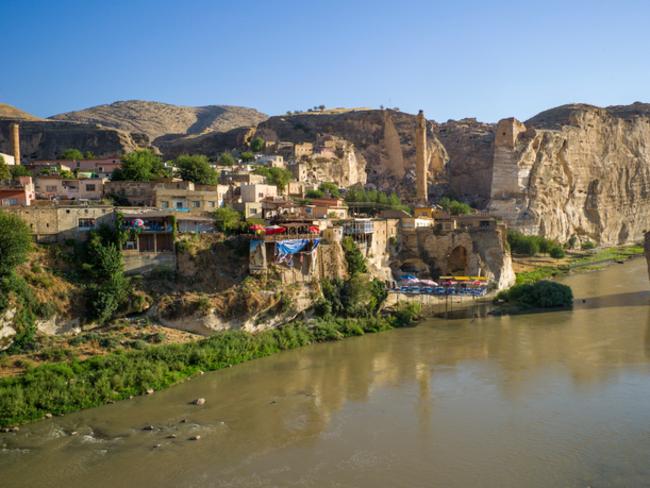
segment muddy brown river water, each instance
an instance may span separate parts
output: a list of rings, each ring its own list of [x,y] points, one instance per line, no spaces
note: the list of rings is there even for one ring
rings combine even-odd
[[[211,373],[154,395],[27,425],[16,434],[0,434],[0,485],[4,487],[436,487],[627,487],[650,486],[650,289],[644,260],[638,260],[567,278],[578,300],[573,310],[529,315],[451,320],[431,319],[413,328],[312,346]],[[199,407],[188,404],[195,397],[206,397],[206,405]],[[154,431],[142,430],[145,425],[154,425]]]

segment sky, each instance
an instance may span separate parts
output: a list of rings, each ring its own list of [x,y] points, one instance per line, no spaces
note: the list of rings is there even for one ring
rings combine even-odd
[[[246,0],[177,1],[157,0],[0,0],[0,30],[3,40],[0,80],[0,100],[41,117],[119,100],[144,99],[183,105],[227,104],[249,106],[271,115],[323,104],[328,107],[397,107],[412,114],[423,108],[428,119],[440,121],[470,117],[489,122],[511,116],[524,120],[543,110],[566,103],[581,102],[602,106],[650,100],[650,2],[643,0],[521,0],[515,1],[481,0],[414,1],[354,0]]]

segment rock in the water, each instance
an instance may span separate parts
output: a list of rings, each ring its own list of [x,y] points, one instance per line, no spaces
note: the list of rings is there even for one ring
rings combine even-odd
[[[206,403],[206,399],[204,398],[198,398],[192,402],[195,405],[200,406],[205,404]]]
[[[155,429],[153,425],[148,425],[144,427],[143,426],[143,430],[148,431],[153,431]]]
[[[146,394],[148,395],[152,395],[154,393],[154,389],[149,388],[149,389],[146,390]]]
[[[201,436],[200,435],[196,435],[191,437],[190,436],[189,440],[196,441],[201,439]]]

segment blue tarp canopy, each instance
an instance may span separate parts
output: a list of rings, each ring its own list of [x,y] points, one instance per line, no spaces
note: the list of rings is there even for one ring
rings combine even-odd
[[[297,253],[303,250],[307,246],[310,241],[307,239],[293,239],[289,240],[278,241],[276,244],[276,252],[279,256],[292,255]]]

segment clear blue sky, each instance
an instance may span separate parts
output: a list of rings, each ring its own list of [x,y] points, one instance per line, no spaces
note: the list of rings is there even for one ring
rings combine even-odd
[[[650,101],[650,2],[643,0],[394,1],[374,0],[231,1],[59,0],[0,0],[0,31],[2,35],[2,72],[0,76],[0,100],[42,117],[117,100],[142,99],[189,105],[230,104],[250,106],[273,115],[321,104],[328,106],[397,106],[410,113],[423,108],[428,118],[441,121],[471,116],[490,122],[509,115],[525,119],[544,109],[573,101],[603,105]]]

